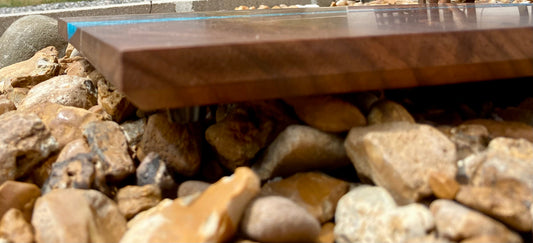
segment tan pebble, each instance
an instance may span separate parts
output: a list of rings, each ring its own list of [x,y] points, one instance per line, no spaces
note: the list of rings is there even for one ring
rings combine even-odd
[[[287,8],[300,8],[296,5],[291,5]]]
[[[269,9],[269,6],[265,5],[261,5],[257,8],[260,9]]]
[[[282,8],[287,8],[289,7],[285,4],[280,4],[279,7]]]
[[[255,10],[257,8],[254,6],[252,6],[248,9],[251,10]]]
[[[429,185],[436,197],[443,199],[454,199],[460,188],[460,185],[454,179],[447,176],[441,173],[437,172],[432,172],[429,176]]]
[[[271,8],[273,9],[281,9],[281,7],[277,5],[276,5]]]
[[[347,6],[348,4],[346,1],[342,0],[336,2],[336,6]]]
[[[336,2],[332,1],[334,2],[331,2],[330,7],[335,7],[336,6]]]
[[[242,5],[240,6],[235,8],[235,10],[246,10],[250,9],[246,6]]]

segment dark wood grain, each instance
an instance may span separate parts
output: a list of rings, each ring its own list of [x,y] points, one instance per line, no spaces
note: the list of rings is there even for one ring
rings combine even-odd
[[[155,109],[295,96],[456,83],[520,77],[533,77],[533,25],[531,4],[513,5],[421,5],[345,8],[330,8],[251,11],[240,11],[78,18],[60,19],[60,31],[65,38],[69,38],[68,25],[79,25],[69,41],[87,57],[104,76],[121,90],[141,109]],[[99,26],[92,25],[124,20],[132,22]],[[149,23],[133,23],[144,20]]]

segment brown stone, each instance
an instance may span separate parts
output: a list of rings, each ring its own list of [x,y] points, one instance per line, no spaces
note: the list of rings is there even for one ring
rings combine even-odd
[[[28,88],[13,88],[13,89],[8,91],[7,96],[7,97],[17,108],[21,105],[29,90]]]
[[[43,104],[37,104],[25,110],[28,112],[32,112],[36,113],[50,130],[51,133],[57,141],[60,149],[64,147],[68,143],[74,140],[83,138],[83,127],[90,122],[103,120],[102,116],[88,111],[84,109],[70,106],[66,106],[54,103],[45,103]]]
[[[157,205],[146,210],[142,211],[137,214],[131,219],[130,219],[127,224],[129,230],[130,229],[134,227],[134,225],[148,218],[161,213],[164,209],[172,205],[173,202],[174,201],[168,198],[164,198],[166,199],[161,200]]]
[[[117,182],[136,172],[135,171],[135,167],[132,159],[129,155],[126,139],[118,124],[112,121],[95,121],[85,125],[83,133],[87,140],[91,150],[102,164],[104,169],[107,181]]]
[[[494,218],[506,224],[516,230],[526,232],[531,230],[533,226],[533,221],[532,216],[529,212],[528,205],[519,198],[515,196],[517,194],[508,194],[496,187],[481,187],[463,186],[457,195],[455,199],[462,204]]]
[[[112,116],[113,120],[117,122],[122,122],[126,118],[134,113],[136,108],[127,99],[124,94],[120,92],[109,83],[102,79],[97,81],[98,91],[98,103],[108,114]]]
[[[495,108],[495,113],[505,121],[510,121],[521,122],[529,125],[533,125],[533,110],[526,109],[515,107],[508,107],[504,109]]]
[[[111,115],[110,115],[104,110],[102,106],[98,105],[96,105],[88,109],[88,111],[101,115],[104,119],[104,120],[108,120],[111,121],[112,119]]]
[[[7,242],[18,243],[23,243],[34,242],[34,236],[32,227],[24,217],[23,213],[19,209],[15,208],[11,208],[1,217],[0,226],[0,239],[3,238],[7,240]]]
[[[0,95],[0,115],[1,115],[9,111],[15,110],[16,108],[14,104],[11,100],[8,99],[6,95]]]
[[[330,96],[319,96],[315,97],[309,97],[285,99],[284,101],[293,107],[299,118],[309,125],[325,132],[343,132],[347,131],[353,127],[366,125],[366,118],[357,107],[341,99]]]
[[[319,243],[334,243],[335,241],[334,229],[335,225],[333,222],[327,222],[321,226],[321,229],[318,240]]]
[[[249,169],[245,167],[241,167],[236,169],[232,176],[223,178],[211,186],[199,196],[196,198],[189,198],[177,199],[169,206],[161,210],[162,211],[135,224],[128,231],[120,241],[123,242],[223,242],[232,238],[236,232],[240,219],[247,204],[260,190],[260,182],[256,175]]]
[[[63,161],[71,158],[77,155],[77,154],[90,153],[90,149],[89,146],[84,138],[81,138],[73,140],[65,145],[59,154],[56,160],[59,161]]]
[[[52,153],[56,151],[58,147],[56,140],[51,135],[49,131],[39,117],[32,113],[26,113],[16,111],[0,116],[0,183],[25,176],[36,166],[45,159]]]
[[[143,137],[139,145],[140,150],[137,154],[141,160],[150,152],[154,152],[158,154],[162,160],[166,162],[167,169],[174,173],[190,176],[194,175],[198,171],[201,161],[200,143],[201,137],[197,127],[193,124],[183,124],[173,123],[169,121],[165,113],[157,113],[150,116],[147,123]]]
[[[431,126],[404,122],[393,122],[359,128],[352,128],[345,142],[346,150],[360,177],[371,179],[374,183],[387,189],[392,195],[398,204],[402,205],[414,202],[432,194],[429,184],[429,176],[433,171],[441,173],[446,177],[453,178],[457,170],[455,145],[442,133]]]
[[[404,122],[415,123],[414,119],[408,111],[401,105],[393,101],[387,100],[380,100],[382,101],[375,102],[372,107],[367,117],[369,125],[386,123],[393,122],[399,122],[403,121]]]
[[[35,237],[37,242],[118,242],[127,229],[125,218],[120,212],[114,202],[103,194],[94,190],[66,189],[54,190],[38,199],[35,205],[34,213],[31,222],[35,229]]]
[[[58,74],[60,67],[57,60],[58,52],[56,48],[52,46],[50,46],[39,51],[31,58],[25,61],[13,64],[9,66],[0,69],[0,93],[3,93],[15,87],[24,87],[24,88],[33,86]]]
[[[453,177],[449,177],[444,174],[439,172],[434,171],[429,174],[429,185],[434,194],[437,198],[444,199],[448,199],[453,200],[458,192],[460,188],[459,184]]]
[[[179,198],[184,197],[198,193],[201,193],[207,189],[211,184],[206,182],[194,180],[190,180],[183,182],[179,187],[178,192],[177,194]]]
[[[161,192],[159,188],[155,185],[133,186],[130,185],[122,188],[117,192],[116,199],[120,211],[128,220],[140,212],[153,207],[157,205],[161,200]]]
[[[495,242],[522,242],[520,235],[508,229],[501,223],[491,218],[452,201],[444,199],[440,199],[431,203],[430,209],[435,218],[436,228],[440,236],[455,241],[461,241],[478,238],[482,237],[486,239],[498,239],[500,240]]]
[[[36,199],[41,195],[41,191],[36,185],[28,183],[13,181],[9,180],[0,185],[0,218],[11,208],[15,208],[20,210],[23,214],[24,218],[29,222],[31,218],[34,204]]]
[[[485,126],[487,129],[491,138],[501,137],[516,138],[523,138],[529,141],[533,142],[533,127],[527,124],[521,122],[507,121],[498,121],[486,119],[476,119],[474,120],[469,120],[464,122],[463,124],[476,124]]]
[[[335,213],[335,209],[338,201],[349,189],[349,185],[346,181],[339,180],[319,172],[307,172],[305,173],[299,173],[282,180],[267,182],[263,187],[261,193],[263,195],[273,195],[282,196],[290,199],[300,206],[305,209],[322,223],[326,222],[332,219]]]
[[[207,141],[214,149],[220,157],[220,163],[231,171],[240,166],[248,166],[257,153],[271,142],[287,125],[293,121],[287,117],[286,112],[281,104],[275,101],[264,101],[266,102],[244,103],[239,104],[219,105],[216,114],[216,124],[210,126],[205,132],[205,137]]]
[[[42,82],[34,86],[28,93],[22,103],[17,109],[28,109],[38,104],[50,102],[51,103],[55,103],[67,106],[72,106],[87,109],[95,105],[96,103],[96,89],[91,80],[84,78],[75,76],[61,75]]]
[[[278,176],[287,176],[298,172],[302,172],[325,168],[331,169],[341,167],[350,163],[343,145],[343,139],[338,136],[320,131],[320,130],[311,127],[300,125],[289,125],[268,147],[264,153],[252,167],[262,180],[264,180]]]
[[[120,126],[124,133],[129,147],[132,152],[134,152],[137,150],[137,146],[140,142],[144,133],[145,123],[146,125],[146,120],[147,119],[143,118],[137,120],[127,121],[121,124],[120,125]]]
[[[59,61],[65,69],[64,72],[67,76],[68,75],[83,77],[87,77],[91,72],[95,70],[95,68],[90,64],[86,58],[77,56],[79,57],[77,57],[61,59]]]

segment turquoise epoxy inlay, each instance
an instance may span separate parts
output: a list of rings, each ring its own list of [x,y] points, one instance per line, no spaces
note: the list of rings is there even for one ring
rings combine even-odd
[[[446,9],[451,7],[464,8],[474,8],[478,7],[485,8],[506,7],[521,6],[533,6],[533,4],[527,3],[520,3],[516,4],[499,4],[467,5],[443,6],[416,7],[408,8],[387,8],[365,9],[350,9],[338,11],[318,11],[308,12],[286,13],[271,13],[265,14],[243,15],[215,16],[179,17],[171,18],[149,19],[133,19],[119,20],[97,21],[68,22],[67,29],[68,39],[70,40],[79,27],[109,26],[112,25],[124,25],[129,24],[150,23],[165,22],[188,21],[200,20],[221,19],[241,18],[264,17],[289,16],[300,15],[325,14],[331,13],[364,12],[377,12],[399,10],[415,10],[424,8],[427,9]]]

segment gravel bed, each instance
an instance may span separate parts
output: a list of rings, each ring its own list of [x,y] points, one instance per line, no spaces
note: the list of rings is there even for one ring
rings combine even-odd
[[[95,6],[118,4],[142,2],[146,0],[96,0],[94,1],[87,1],[67,2],[55,3],[35,5],[30,6],[18,7],[4,7],[0,8],[0,15],[4,14],[8,14],[29,12],[42,11],[64,9],[71,8],[75,8]]]

